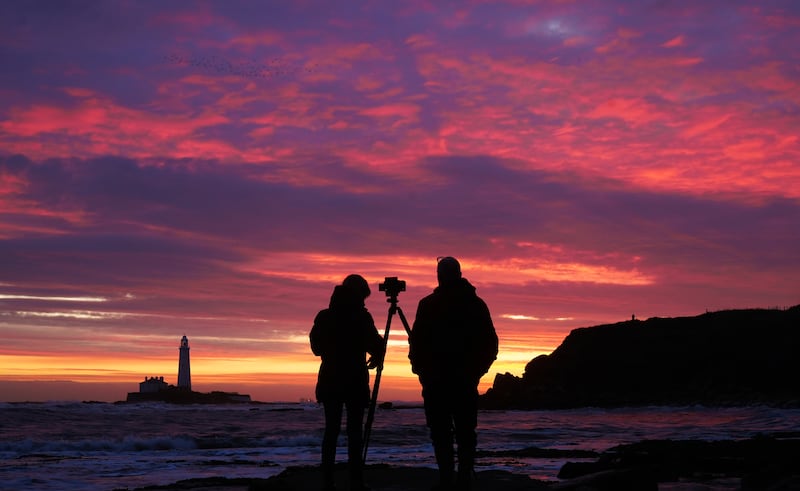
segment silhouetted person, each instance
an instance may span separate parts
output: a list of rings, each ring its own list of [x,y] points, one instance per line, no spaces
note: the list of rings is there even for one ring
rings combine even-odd
[[[310,335],[310,342],[313,353],[322,358],[316,389],[317,400],[323,404],[326,422],[322,445],[321,462],[324,490],[334,490],[334,472],[336,448],[344,407],[347,413],[348,461],[351,490],[363,490],[362,433],[364,410],[369,405],[370,393],[368,368],[374,367],[383,356],[384,344],[364,303],[370,292],[368,284],[364,278],[358,275],[348,275],[340,286],[336,286],[331,297],[329,308],[322,310],[316,316]],[[372,355],[368,366],[366,359],[367,352]]]
[[[458,448],[458,465],[457,486],[462,489],[469,489],[474,471],[476,441],[478,386],[481,377],[488,371],[498,353],[498,340],[487,305],[476,293],[475,289],[461,274],[460,264],[455,258],[446,257],[439,260],[437,267],[438,287],[419,302],[413,327],[409,340],[409,355],[413,372],[418,375],[422,388],[427,426],[429,427],[440,476],[440,489],[451,489],[455,472],[453,440],[453,432]]]

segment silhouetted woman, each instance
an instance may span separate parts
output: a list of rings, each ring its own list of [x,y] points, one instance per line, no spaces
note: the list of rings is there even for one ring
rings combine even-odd
[[[324,489],[334,489],[334,469],[337,439],[340,432],[343,407],[347,412],[348,462],[351,490],[363,490],[362,434],[364,411],[370,400],[369,376],[366,354],[372,355],[368,368],[374,367],[383,356],[384,344],[371,315],[365,307],[364,301],[370,294],[368,283],[359,275],[348,275],[341,285],[335,286],[328,308],[321,311],[316,316],[310,335],[310,342],[313,353],[322,358],[316,389],[317,401],[323,404],[326,422],[322,445],[321,462]]]

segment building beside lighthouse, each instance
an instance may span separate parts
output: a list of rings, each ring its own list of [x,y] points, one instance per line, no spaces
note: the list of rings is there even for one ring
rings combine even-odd
[[[185,334],[181,340],[179,350],[179,361],[178,372],[177,387],[182,389],[191,390],[191,378],[189,348],[188,338]]]
[[[159,377],[146,377],[144,381],[139,384],[139,393],[156,393],[167,388],[168,388],[168,384],[164,381],[164,377],[163,376]]]
[[[213,404],[246,403],[252,402],[250,395],[233,392],[214,391],[206,393],[196,392],[191,389],[191,378],[189,348],[188,338],[185,334],[181,339],[179,349],[178,377],[176,385],[170,385],[165,382],[163,376],[157,377],[145,377],[144,381],[140,383],[138,392],[128,392],[126,402],[163,402],[179,404]]]

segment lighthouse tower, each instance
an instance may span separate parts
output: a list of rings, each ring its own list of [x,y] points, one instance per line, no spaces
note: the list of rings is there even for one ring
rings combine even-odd
[[[187,337],[184,335],[181,340],[181,343],[179,349],[179,357],[178,378],[177,387],[182,389],[191,390],[190,360],[189,355],[189,346]]]

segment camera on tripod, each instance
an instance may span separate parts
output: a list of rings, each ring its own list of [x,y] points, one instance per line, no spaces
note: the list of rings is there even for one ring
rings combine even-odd
[[[384,291],[387,297],[395,297],[401,292],[406,290],[406,283],[404,280],[400,280],[396,277],[385,277],[384,282],[378,285],[379,291]]]
[[[389,337],[392,317],[396,314],[398,314],[408,336],[411,337],[411,330],[402,310],[398,305],[398,293],[406,290],[406,282],[395,277],[385,277],[384,282],[378,285],[379,291],[385,292],[387,298],[386,300],[390,305],[386,325],[386,329],[383,338],[385,354]],[[374,384],[371,395],[371,399],[367,415],[363,436],[363,449],[362,460],[366,461],[367,453],[373,420],[377,403],[379,386],[383,367],[383,359],[379,359],[375,367],[377,370],[375,376]]]

